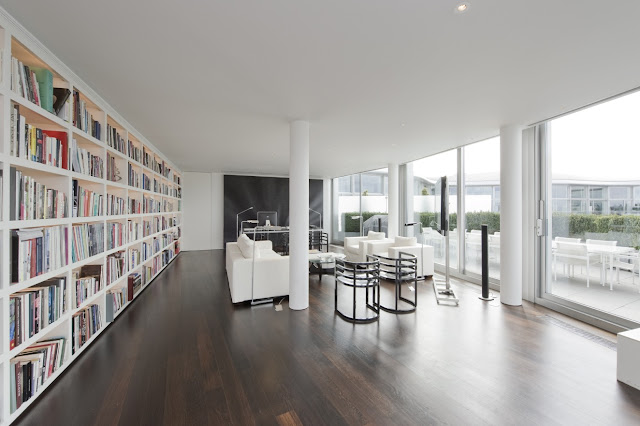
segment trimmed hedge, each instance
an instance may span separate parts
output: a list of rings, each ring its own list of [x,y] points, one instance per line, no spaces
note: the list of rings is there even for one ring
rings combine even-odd
[[[489,225],[489,233],[493,233],[500,230],[500,217],[499,213],[489,212],[471,212],[466,214],[467,226],[467,230],[480,230],[483,223]],[[359,232],[360,228],[359,219],[352,219],[351,216],[358,216],[359,212],[343,213],[345,220],[345,232]],[[431,212],[421,212],[419,219],[423,227],[430,227],[435,228],[435,213]],[[362,212],[363,222],[375,215],[385,215],[388,213],[372,212]],[[457,214],[453,212],[450,216],[450,230],[456,229],[457,224]]]
[[[635,241],[624,242],[633,246],[640,245],[640,215],[602,215],[554,213],[552,217],[552,236],[566,236],[576,238],[586,238],[593,237],[593,234],[625,234]],[[500,214],[493,212],[468,212],[466,216],[466,227],[468,231],[481,229],[482,224],[488,224],[490,234],[500,231]],[[358,219],[351,219],[351,216],[359,216],[358,212],[344,213],[346,232],[359,232],[360,223]],[[419,219],[423,226],[435,228],[435,213],[429,212],[420,212]],[[375,215],[384,215],[388,213],[376,212],[362,212],[363,222]],[[450,216],[450,231],[457,227],[457,214],[453,212]],[[606,235],[601,238],[605,239]]]
[[[352,232],[359,233],[360,231],[360,219],[352,219],[352,216],[358,216],[361,214],[358,212],[352,212],[350,213],[343,213],[345,220],[345,232],[350,233],[354,233]],[[362,214],[363,218],[362,219],[363,223],[368,219],[375,215],[387,215],[387,213],[381,212],[363,212]]]
[[[552,236],[567,236],[575,238],[584,238],[587,233],[591,234],[595,233],[604,234],[614,233],[635,234],[640,234],[640,216],[634,215],[598,215],[580,214],[554,213],[552,219]]]

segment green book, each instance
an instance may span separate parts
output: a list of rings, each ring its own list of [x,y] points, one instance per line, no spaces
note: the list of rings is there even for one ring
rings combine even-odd
[[[42,108],[50,112],[50,113],[54,113],[53,104],[53,74],[48,69],[42,68],[32,67],[31,70],[35,73],[39,88],[40,94],[40,103]]]

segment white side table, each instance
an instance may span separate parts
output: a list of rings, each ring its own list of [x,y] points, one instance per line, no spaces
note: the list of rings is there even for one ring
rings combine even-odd
[[[640,390],[640,327],[639,329],[629,330],[618,334],[617,349],[617,380],[635,388]]]

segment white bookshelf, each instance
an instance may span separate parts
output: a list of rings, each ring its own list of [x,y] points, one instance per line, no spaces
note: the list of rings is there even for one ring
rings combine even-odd
[[[2,51],[2,66],[0,70],[0,112],[2,119],[0,138],[0,168],[3,173],[0,237],[0,387],[0,426],[10,424],[20,415],[68,368],[73,368],[73,363],[101,334],[111,324],[106,321],[106,304],[111,302],[110,291],[126,287],[128,274],[136,273],[147,274],[149,278],[134,296],[134,300],[176,256],[175,250],[179,248],[182,222],[181,171],[123,117],[5,11],[0,7],[0,47]],[[70,157],[67,169],[46,165],[11,155],[11,113],[15,103],[28,123],[43,129],[65,132],[69,149],[74,137],[80,146],[103,159],[104,171],[102,178],[73,171]],[[77,90],[93,116],[101,125],[101,135],[97,138],[75,127],[72,114],[67,121],[47,111],[11,90],[11,59],[13,55],[26,65],[49,69],[53,73],[54,87],[63,87],[72,91],[70,98],[73,114],[73,91]],[[44,327],[36,334],[10,350],[9,326],[10,322],[10,298],[14,294],[56,277],[66,277],[66,304],[64,312],[55,322]],[[62,226],[68,237],[67,265],[20,282],[12,282],[11,269],[11,235],[13,230],[45,227]],[[44,339],[62,337],[66,339],[64,365],[45,381],[37,393],[12,413],[10,406],[10,364],[12,359],[29,346]],[[10,170],[13,167],[47,185],[51,185],[65,193],[69,205],[64,218],[31,220],[10,220]],[[101,224],[105,231],[104,246],[99,254],[72,263],[72,226],[85,223]],[[78,351],[72,352],[72,316],[81,309],[92,304],[99,305],[102,326]],[[89,264],[102,265],[102,289],[74,308],[75,287],[72,273]],[[90,217],[73,217],[73,179],[80,181],[83,187],[104,195],[104,209],[101,215]],[[117,252],[125,252],[125,271],[122,276],[110,283],[106,279],[106,258]],[[106,226],[114,222],[121,223],[124,234],[123,243],[111,248],[107,246]],[[147,153],[160,164],[164,163],[171,171],[163,174],[150,163],[148,168],[142,155],[138,161],[131,158],[130,145]],[[125,153],[108,146],[106,137],[107,125],[114,126],[125,142]],[[106,214],[106,197],[110,194],[123,198],[126,204],[123,214]],[[107,179],[107,156],[113,157],[121,179],[113,181]],[[144,199],[156,200],[162,209],[171,205],[171,211],[145,212]],[[151,244],[156,238],[161,248],[144,260],[141,249],[144,243]],[[128,175],[129,165],[140,175],[140,186],[134,187],[129,184]],[[142,229],[137,238],[129,236],[128,221],[139,223]],[[140,250],[140,262],[136,265],[129,265],[130,250]],[[159,222],[161,228],[152,230],[145,236],[144,221],[152,223]],[[139,201],[140,212],[130,212],[130,200]],[[132,300],[114,314],[114,320],[132,304]],[[150,180],[148,190],[141,187],[143,174]],[[174,253],[170,260],[163,261],[165,253]],[[165,247],[162,240],[171,235]]]

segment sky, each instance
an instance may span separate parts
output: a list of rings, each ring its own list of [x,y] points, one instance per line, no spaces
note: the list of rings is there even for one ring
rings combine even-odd
[[[467,174],[494,173],[499,177],[500,165],[500,149],[499,136],[491,139],[465,146],[465,169]],[[419,160],[413,163],[414,169],[414,175],[435,180],[442,175],[455,176],[457,168],[457,154],[455,149],[449,151]]]
[[[632,180],[640,180],[640,91],[633,93],[550,121],[552,172],[554,176],[571,176],[589,180],[619,181]],[[500,173],[500,160],[499,137],[465,146],[466,174]],[[457,156],[455,149],[414,162],[414,175],[431,179],[446,175],[451,176],[456,174]]]
[[[552,174],[572,175],[592,179],[600,179],[609,181],[622,180],[640,180],[640,128],[638,124],[640,117],[640,91],[551,121],[552,159]]]

